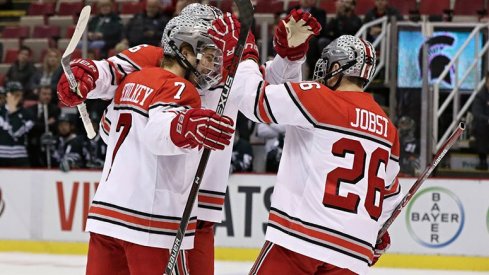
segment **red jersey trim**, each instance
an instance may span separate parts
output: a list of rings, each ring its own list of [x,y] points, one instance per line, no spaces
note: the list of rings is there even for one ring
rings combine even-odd
[[[286,213],[274,208],[273,207],[270,211],[268,226],[272,227],[289,235],[307,242],[327,248],[351,257],[371,265],[374,253],[372,245],[365,241],[338,231],[315,224],[305,222],[297,218],[291,216]]]
[[[198,199],[198,207],[208,209],[222,211],[225,200],[225,193],[203,190],[199,190]]]
[[[396,178],[393,183],[389,186],[385,188],[384,197],[384,199],[387,198],[394,196],[400,193],[401,189],[401,184],[400,186],[398,178]]]
[[[181,218],[168,216],[155,215],[143,212],[136,211],[110,204],[101,202],[93,201],[89,211],[88,219],[92,219],[101,221],[125,227],[134,230],[164,235],[176,235],[180,224]],[[196,217],[192,217],[188,225],[185,236],[191,236],[195,234],[197,220]]]

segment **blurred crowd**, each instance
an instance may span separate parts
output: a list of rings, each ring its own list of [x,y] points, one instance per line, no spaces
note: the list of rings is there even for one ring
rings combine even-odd
[[[98,135],[93,141],[86,138],[76,111],[59,104],[56,95],[56,84],[62,72],[60,65],[61,52],[54,48],[48,49],[38,70],[31,59],[32,49],[22,46],[19,51],[16,61],[10,67],[5,77],[4,87],[0,87],[0,167],[60,167],[64,172],[76,168],[102,168],[105,155],[105,145]],[[134,46],[141,44],[159,45],[164,27],[171,17],[178,14],[184,6],[198,1],[188,0],[147,0],[144,12],[134,15],[125,25],[115,10],[112,0],[98,0],[94,14],[88,24],[88,56],[95,59],[106,58]],[[320,56],[322,49],[331,41],[344,34],[355,35],[365,22],[369,22],[386,15],[402,20],[403,16],[389,4],[389,0],[375,0],[374,5],[361,19],[355,12],[356,0],[335,0],[335,11],[327,11],[320,8],[317,0],[302,0],[289,9],[302,9],[311,13],[321,25],[322,29],[319,35],[310,40],[309,51],[307,55],[304,79],[311,79],[314,65]],[[285,129],[276,125],[255,125],[240,115],[237,124],[237,132],[234,145],[231,172],[253,172],[254,153],[249,136],[253,135],[263,141],[265,170],[269,172],[276,172],[281,155]],[[402,172],[411,176],[419,167],[419,147],[416,132],[416,122],[411,118],[405,116],[398,119],[402,151],[401,161]],[[107,103],[102,101],[88,101],[88,108],[96,129]],[[368,30],[368,39],[373,41],[381,32],[381,27],[373,27]],[[487,169],[487,150],[479,150],[481,162],[478,168]],[[274,55],[271,34],[268,41],[263,41],[256,32],[258,43],[268,43],[268,52],[270,57]],[[274,14],[277,22],[287,14],[288,10]],[[489,108],[475,109],[478,113]],[[333,18],[327,18],[327,14],[334,14]],[[484,119],[488,121],[486,112]]]

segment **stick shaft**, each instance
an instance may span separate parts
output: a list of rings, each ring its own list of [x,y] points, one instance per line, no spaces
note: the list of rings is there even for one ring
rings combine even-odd
[[[382,237],[394,221],[398,216],[402,210],[408,203],[412,198],[412,197],[429,176],[439,163],[444,156],[457,140],[463,132],[465,128],[464,124],[460,123],[458,127],[447,140],[443,145],[437,152],[433,160],[424,170],[420,177],[416,181],[399,204],[396,207],[390,218],[385,222],[378,235],[378,240]]]

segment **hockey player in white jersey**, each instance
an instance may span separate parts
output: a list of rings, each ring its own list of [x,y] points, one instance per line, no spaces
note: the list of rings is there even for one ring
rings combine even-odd
[[[165,29],[163,44],[170,54],[163,60],[161,67],[145,68],[124,78],[113,94],[112,107],[113,127],[109,128],[107,140],[108,149],[100,183],[89,210],[86,230],[90,232],[87,274],[163,274],[190,190],[193,174],[187,173],[197,169],[199,149],[205,147],[214,150],[222,150],[229,144],[234,131],[232,118],[218,115],[213,110],[201,109],[200,96],[194,85],[204,86],[209,85],[214,75],[221,73],[222,53],[207,35],[207,30],[211,25],[209,21],[186,15],[181,15],[170,20]],[[192,216],[182,243],[182,249],[192,249],[197,217]],[[188,269],[185,250],[181,251],[176,269],[177,274],[188,274]],[[93,72],[98,70],[92,61],[78,60],[73,64],[81,64]],[[199,70],[198,61],[206,66],[206,70]],[[59,90],[63,90],[66,83],[61,80]],[[100,98],[104,95],[94,93],[91,97]]]
[[[233,86],[241,98],[240,109],[247,117],[257,122],[286,124],[286,137],[271,206],[265,244],[250,274],[366,274],[391,241],[387,234],[377,244],[377,236],[382,225],[402,198],[397,177],[399,169],[399,142],[396,128],[370,94],[363,91],[363,87],[370,81],[375,71],[375,50],[369,42],[353,36],[344,35],[335,40],[324,49],[315,69],[315,81],[272,85],[263,80],[257,64],[250,60],[242,61],[238,68]],[[230,32],[230,20],[224,20],[225,24],[215,24],[209,32],[218,46],[221,40],[232,41],[232,37],[237,37],[239,31]],[[288,43],[302,39],[290,29]],[[223,50],[232,49],[232,43],[228,43]]]
[[[214,230],[214,222],[222,222],[224,198],[229,174],[228,173],[232,148],[227,147],[222,151],[216,151],[212,153],[199,191],[197,213],[198,218],[194,249],[190,250],[189,257],[190,272],[194,274],[214,274]],[[80,86],[87,87],[84,93],[85,97],[91,98],[93,93],[97,94],[104,93],[108,99],[112,97],[113,91],[119,82],[127,75],[144,68],[157,66],[163,55],[161,48],[145,45],[141,45],[125,51],[118,55],[102,61],[93,61],[97,69],[97,74],[92,77],[94,81],[85,81],[87,76],[81,73],[77,80],[82,81]],[[301,75],[300,71],[308,46],[306,42],[294,47],[278,42],[275,48],[279,56],[275,57],[273,61],[268,62],[264,70],[266,79],[271,83],[282,83],[288,80],[301,81]],[[192,4],[183,9],[182,14],[191,14],[212,20],[223,14],[217,9],[209,6],[198,4]],[[320,26],[308,13],[294,12],[283,21],[288,23],[291,17],[295,17],[294,24],[301,17],[304,21],[304,33],[308,37],[319,32]],[[219,85],[206,90],[200,89],[202,104],[205,108],[215,109],[220,97],[222,86]],[[113,106],[111,105],[106,111],[100,123],[101,136],[105,138],[112,127],[113,117]],[[224,114],[235,120],[239,106],[232,95],[235,91],[232,91]],[[259,60],[255,45],[247,47],[243,55],[243,59],[250,59]],[[278,41],[286,41],[287,34],[283,28],[280,32],[276,33],[274,39]],[[63,98],[72,97],[68,90],[59,89],[57,93],[61,93]],[[86,72],[84,68],[77,66],[71,69]],[[83,98],[75,97],[73,102],[83,102]],[[249,40],[254,38],[250,35]],[[249,41],[248,46],[253,44]]]

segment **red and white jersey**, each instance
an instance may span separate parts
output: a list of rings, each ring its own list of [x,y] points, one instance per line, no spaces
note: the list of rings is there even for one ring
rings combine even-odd
[[[114,86],[111,84],[116,84],[127,75],[142,68],[159,66],[163,53],[161,48],[153,46],[141,45],[124,51],[117,55],[109,58],[108,61],[95,61],[98,68],[100,77],[96,82],[96,88],[89,93],[89,98],[93,96],[105,98],[112,98]],[[223,218],[223,207],[229,175],[229,169],[232,153],[232,146],[227,146],[224,150],[212,152],[198,193],[198,206],[196,211],[198,219],[213,222],[221,222]],[[282,83],[286,81],[300,81],[302,77],[301,72],[301,66],[304,60],[296,61],[291,61],[281,58],[277,55],[273,61],[266,63],[265,70],[265,79],[271,83]],[[221,95],[222,87],[217,87],[206,91],[200,91],[202,107],[215,110],[219,101]],[[235,94],[240,93],[233,88],[231,92],[225,109],[224,114],[236,121],[239,107]],[[113,106],[111,103],[105,112],[100,123],[100,134],[104,139],[114,119],[112,113]],[[193,176],[194,170],[189,170]]]
[[[174,145],[170,137],[170,121],[176,116],[175,111],[191,108],[197,108],[201,106],[200,96],[194,86],[186,80],[160,68],[146,68],[128,76],[119,84],[110,108],[110,118],[104,115],[104,124],[100,132],[107,131],[106,139],[108,147],[101,180],[89,211],[86,230],[146,246],[168,248],[172,246],[190,190],[193,176],[183,171],[196,171],[199,151],[180,148]],[[196,227],[196,216],[194,215],[190,220],[182,245],[183,250],[193,248],[193,237]]]
[[[366,274],[373,258],[373,251],[378,233],[382,225],[402,198],[397,177],[399,169],[399,143],[396,128],[370,94],[363,92],[351,92],[333,91],[315,82],[286,83],[281,85],[268,85],[262,78],[255,62],[245,61],[240,64],[234,82],[235,88],[241,90],[241,112],[254,121],[287,125],[283,152],[273,196],[266,236],[267,240],[304,255],[351,270],[359,274]]]

